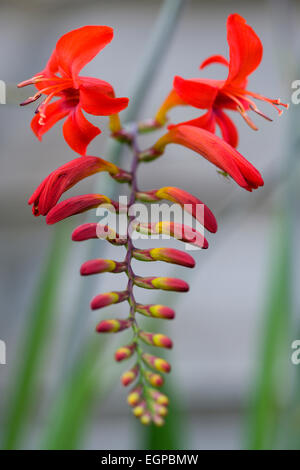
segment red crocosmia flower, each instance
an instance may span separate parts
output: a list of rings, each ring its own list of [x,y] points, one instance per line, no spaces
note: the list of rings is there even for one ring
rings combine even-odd
[[[216,123],[219,126],[224,140],[234,147],[238,145],[238,136],[236,128],[231,119],[224,113],[223,109],[230,109],[239,112],[252,129],[257,130],[257,128],[248,115],[247,110],[252,110],[267,119],[272,120],[260,111],[252,98],[270,103],[281,115],[282,111],[277,106],[289,107],[278,99],[270,99],[247,89],[247,78],[260,64],[263,53],[263,46],[258,36],[240,15],[234,13],[227,18],[227,39],[229,47],[229,62],[225,57],[218,55],[211,56],[200,65],[200,70],[213,63],[219,63],[228,67],[228,75],[226,80],[216,80],[195,78],[189,80],[176,76],[173,83],[174,88],[163,104],[157,114],[156,119],[161,123],[165,122],[167,111],[173,107],[182,104],[190,105],[200,109],[208,109],[207,113],[200,117],[180,124],[198,126],[211,132],[215,132]]]
[[[22,105],[28,104],[39,99],[42,95],[46,95],[45,99],[40,103],[30,126],[40,141],[43,135],[55,124],[61,119],[66,118],[63,127],[63,134],[70,147],[79,154],[85,155],[88,144],[101,132],[99,128],[90,123],[84,116],[83,111],[96,116],[107,116],[115,114],[127,107],[129,98],[115,98],[113,87],[108,83],[102,80],[94,78],[79,76],[81,69],[97,55],[113,38],[113,29],[107,26],[86,26],[67,33],[60,38],[44,70],[18,85],[22,87],[34,84],[37,89],[36,94],[25,101]],[[55,101],[51,102],[53,98],[59,98]]]
[[[200,154],[223,171],[231,176],[239,185],[249,191],[264,185],[264,182],[258,170],[239,153],[239,152],[226,142],[212,133],[204,129],[188,125],[181,125],[173,128],[159,139],[154,146],[153,149],[157,156],[161,155],[167,145],[173,143],[181,145],[191,149]]]

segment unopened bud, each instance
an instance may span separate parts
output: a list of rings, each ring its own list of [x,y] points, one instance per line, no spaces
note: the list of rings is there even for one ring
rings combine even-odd
[[[171,339],[168,337],[162,334],[156,333],[151,333],[143,331],[139,331],[139,337],[147,344],[154,346],[162,347],[167,348],[172,348],[173,344]]]
[[[112,319],[110,320],[104,320],[99,323],[96,328],[97,333],[114,333],[122,331],[129,328],[132,324],[131,320]]]

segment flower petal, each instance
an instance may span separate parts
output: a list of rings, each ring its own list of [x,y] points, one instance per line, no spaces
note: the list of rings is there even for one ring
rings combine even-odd
[[[33,131],[40,141],[42,140],[42,136],[56,124],[57,122],[65,117],[72,111],[73,107],[66,99],[60,99],[47,105],[43,111],[45,116],[42,120],[39,112],[34,117],[31,122],[31,127]]]
[[[227,114],[222,111],[222,110],[218,108],[214,110],[216,121],[221,131],[223,139],[230,145],[235,148],[238,146],[238,132],[236,127],[234,123]]]
[[[105,116],[113,114],[118,113],[127,107],[129,102],[129,99],[125,97],[117,98],[114,97],[114,92],[112,87],[108,94],[108,83],[98,80],[93,83],[85,81],[81,81],[80,88],[80,104],[83,110],[90,114],[100,116]]]
[[[67,75],[72,77],[76,81],[78,74],[82,68],[96,56],[113,38],[113,29],[107,26],[85,26],[69,32],[62,36],[58,41],[56,45],[56,50],[59,66],[64,70]]]
[[[218,88],[203,81],[196,79],[189,80],[176,76],[174,79],[174,88],[180,97],[187,103],[201,109],[211,108],[218,92]]]
[[[228,61],[224,56],[220,55],[213,55],[204,60],[199,67],[201,69],[205,68],[205,67],[214,63],[217,63],[222,64],[226,66],[229,66],[229,62]]]
[[[81,155],[86,155],[86,151],[89,144],[97,135],[101,133],[100,129],[92,124],[86,119],[81,110],[80,105],[77,105],[75,109],[70,113],[63,126],[63,134],[67,143],[73,150]]]
[[[258,36],[250,26],[246,24],[246,20],[238,14],[233,14],[228,16],[227,25],[227,39],[229,46],[230,59],[229,72],[226,84],[237,85],[244,80],[257,68],[261,61],[263,53],[263,46]]]
[[[198,118],[176,124],[177,125],[172,125],[172,124],[168,126],[168,129],[171,129],[177,126],[184,125],[190,125],[198,127],[203,128],[213,133],[215,132],[215,127],[216,122],[214,113],[213,108],[211,108],[204,114]]]

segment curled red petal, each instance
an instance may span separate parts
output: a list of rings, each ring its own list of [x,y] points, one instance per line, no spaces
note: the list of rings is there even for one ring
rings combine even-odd
[[[81,155],[86,155],[86,149],[89,144],[97,135],[101,133],[100,129],[92,124],[85,118],[79,105],[77,105],[70,113],[63,126],[63,134],[65,139],[68,144],[73,150]]]
[[[229,71],[227,80],[227,84],[234,85],[238,85],[250,75],[259,65],[261,61],[263,53],[263,47],[259,38],[255,32],[250,26],[246,24],[246,20],[238,14],[233,14],[228,16],[227,25],[227,39],[229,46],[230,61],[229,62]]]
[[[40,141],[43,135],[48,131],[60,120],[67,116],[71,112],[74,107],[71,102],[64,99],[60,99],[46,106],[44,110],[44,118],[41,117],[40,113],[35,114],[31,122],[31,128]]]
[[[95,26],[89,25],[71,31],[63,35],[57,42],[56,47],[57,58],[59,65],[69,77],[70,75],[75,81],[81,69],[97,55],[106,45],[110,43],[113,37],[113,28],[106,26]]]
[[[229,62],[228,61],[224,56],[220,55],[212,55],[203,61],[199,67],[201,69],[203,69],[209,65],[216,63],[222,64],[226,66],[229,66]]]
[[[100,116],[106,116],[118,113],[127,107],[130,99],[124,97],[116,98],[107,94],[104,87],[100,86],[100,84],[93,84],[85,82],[81,82],[80,89],[80,104],[83,110],[90,114]]]
[[[238,138],[239,140],[237,128],[234,123],[228,115],[219,108],[217,108],[214,110],[216,121],[217,123],[220,128],[222,135],[223,139],[230,145],[235,148],[238,146]]]

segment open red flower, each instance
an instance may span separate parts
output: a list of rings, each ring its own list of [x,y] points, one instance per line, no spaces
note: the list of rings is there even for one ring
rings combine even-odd
[[[79,76],[81,69],[97,55],[113,38],[113,29],[107,26],[85,26],[78,29],[68,32],[59,39],[53,52],[44,70],[18,85],[20,87],[34,84],[38,91],[34,96],[28,98],[22,105],[28,104],[39,99],[42,95],[46,95],[45,99],[40,103],[30,126],[40,141],[43,135],[55,124],[61,119],[66,118],[63,127],[63,135],[70,147],[81,155],[85,155],[88,144],[101,132],[99,128],[90,123],[84,116],[83,111],[95,116],[107,116],[115,114],[127,107],[129,98],[115,98],[114,89],[110,84],[100,79],[87,77]],[[51,102],[53,98],[59,98],[55,101]]]
[[[165,121],[167,111],[174,106],[185,104],[201,109],[208,109],[207,113],[200,117],[180,124],[198,126],[211,132],[215,131],[216,124],[219,126],[224,140],[234,147],[238,145],[238,135],[234,123],[222,109],[230,109],[239,112],[252,129],[258,130],[246,112],[250,109],[268,120],[272,120],[260,111],[252,98],[271,103],[280,115],[282,111],[278,106],[289,107],[278,99],[270,99],[247,89],[247,78],[260,64],[263,53],[263,46],[258,36],[240,15],[233,14],[228,16],[227,25],[227,39],[229,47],[229,62],[224,56],[216,55],[207,58],[200,66],[200,70],[213,63],[220,63],[228,67],[228,75],[226,80],[199,79],[201,78],[187,79],[176,76],[173,83],[174,88],[161,107],[156,117],[160,123]]]

